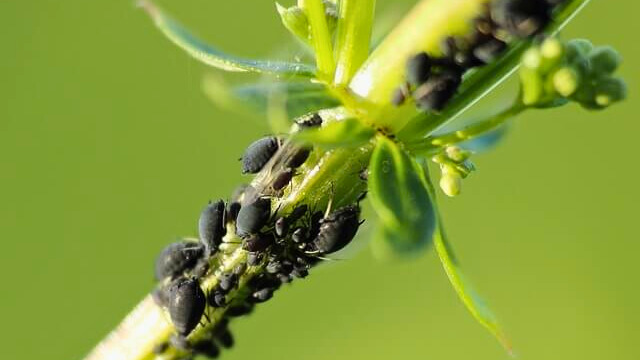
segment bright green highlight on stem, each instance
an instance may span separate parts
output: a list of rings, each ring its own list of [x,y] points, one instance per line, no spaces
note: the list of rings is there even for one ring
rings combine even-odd
[[[330,33],[326,19],[324,5],[321,0],[304,0],[303,7],[307,15],[311,32],[311,40],[315,52],[319,78],[324,80],[330,82],[334,73],[335,68],[335,64],[333,56],[332,41]]]
[[[352,77],[358,69],[365,61],[368,56],[375,9],[375,0],[340,0],[338,25],[336,45],[336,52],[337,62],[334,83],[343,86],[348,84]]]

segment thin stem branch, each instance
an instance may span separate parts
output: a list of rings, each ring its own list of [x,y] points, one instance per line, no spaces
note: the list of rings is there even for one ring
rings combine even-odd
[[[483,135],[495,130],[501,126],[507,121],[516,116],[527,108],[518,101],[515,104],[484,120],[468,126],[463,129],[440,135],[434,135],[418,141],[408,143],[406,148],[411,151],[424,154],[435,154],[444,146],[457,144]]]

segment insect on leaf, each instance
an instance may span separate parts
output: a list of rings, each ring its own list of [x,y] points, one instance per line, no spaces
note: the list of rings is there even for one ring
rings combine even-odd
[[[436,221],[435,210],[427,188],[427,183],[421,167],[405,152],[394,142],[384,137],[379,137],[371,158],[369,169],[369,192],[372,205],[380,220],[378,232],[376,241],[384,241],[397,252],[409,254],[425,247],[431,243]]]
[[[441,225],[436,230],[434,236],[434,242],[435,248],[445,271],[455,291],[465,306],[476,320],[496,337],[509,354],[513,356],[513,350],[510,342],[500,327],[495,316],[484,301],[474,290],[464,277],[454,256]]]
[[[192,34],[178,22],[173,19],[150,1],[146,0],[139,0],[138,5],[144,9],[152,19],[157,27],[161,30],[166,37],[194,58],[210,66],[224,70],[234,72],[253,72],[270,74],[282,77],[291,77],[295,76],[304,77],[315,77],[315,68],[307,64],[248,59],[236,57],[226,53],[207,44],[203,41]]]
[[[371,127],[365,125],[355,118],[348,118],[343,120],[330,122],[319,128],[312,128],[297,133],[293,135],[293,140],[298,141],[307,142],[321,147],[325,149],[331,149],[341,147],[355,147],[366,143],[374,136],[375,132]]]

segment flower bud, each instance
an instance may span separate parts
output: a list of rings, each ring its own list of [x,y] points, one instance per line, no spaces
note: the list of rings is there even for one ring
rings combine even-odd
[[[591,54],[589,55],[589,59],[591,64],[592,70],[596,76],[609,75],[613,73],[618,67],[622,59],[619,53],[610,46],[602,46],[604,47],[599,47],[593,50]]]
[[[278,3],[276,3],[277,10],[280,15],[283,25],[294,35],[304,42],[308,43],[310,39],[309,25],[307,17],[304,11],[299,6],[294,6],[287,8],[284,7]]]
[[[462,176],[456,171],[443,171],[442,176],[439,183],[441,189],[447,196],[452,197],[459,195],[461,191],[462,181]]]
[[[627,90],[625,82],[619,78],[607,78],[599,81],[595,88],[595,101],[598,106],[602,107],[606,107],[610,105],[615,102],[623,100],[626,96]]]
[[[570,67],[562,67],[554,73],[552,79],[554,88],[558,93],[564,97],[568,97],[575,93],[580,83],[578,73]]]

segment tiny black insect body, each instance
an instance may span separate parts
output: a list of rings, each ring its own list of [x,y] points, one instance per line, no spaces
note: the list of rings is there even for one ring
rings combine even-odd
[[[494,21],[503,28],[504,28],[512,34],[519,37],[527,37],[535,34],[539,32],[547,25],[551,18],[551,12],[554,4],[559,1],[539,0],[500,0],[492,4],[491,14]]]
[[[449,100],[452,98],[461,82],[461,74],[453,71],[447,71],[434,75],[425,83],[418,88],[414,93],[414,97],[419,107],[425,111],[442,110]]]
[[[408,83],[415,87],[419,86],[428,80],[431,74],[432,61],[428,54],[424,52],[421,52],[410,58],[407,62],[406,68],[407,74],[406,73]]]
[[[203,246],[197,242],[185,240],[170,244],[162,250],[162,251],[158,256],[155,263],[155,277],[157,281],[168,277],[174,278],[195,265],[198,259],[203,254]]]
[[[222,238],[226,234],[225,219],[225,204],[223,200],[219,200],[214,202],[210,202],[201,212],[198,225],[199,225],[199,231],[200,241],[204,246],[208,256],[210,256],[215,253],[222,242]]]
[[[262,252],[274,243],[274,239],[272,233],[256,233],[258,234],[253,234],[247,237],[243,241],[243,249],[252,253],[257,252]]]
[[[286,166],[294,169],[299,167],[310,157],[311,148],[307,147],[301,147],[296,149],[295,149],[294,153],[288,158],[285,164]]]
[[[204,293],[200,287],[198,280],[194,278],[184,278],[176,281],[169,286],[169,295],[168,308],[171,320],[176,330],[179,335],[186,336],[196,327],[204,313],[206,305],[206,298]]]
[[[236,234],[241,237],[246,237],[252,234],[256,234],[266,223],[269,219],[271,214],[271,202],[270,198],[260,197],[250,203],[242,206],[238,214],[236,222]]]
[[[259,172],[277,151],[279,149],[280,143],[279,138],[272,136],[268,136],[258,140],[249,145],[245,151],[241,159],[242,161],[242,173],[245,174],[249,173],[253,174]]]
[[[296,122],[297,125],[301,128],[306,128],[317,127],[321,125],[323,121],[322,117],[317,113],[313,113],[313,114],[306,115],[299,118]]]
[[[238,285],[238,276],[234,273],[224,273],[226,274],[222,274],[219,278],[219,283],[218,287],[224,292],[227,293]]]
[[[319,233],[313,241],[313,245],[318,253],[325,254],[329,254],[337,251],[349,244],[354,237],[361,223],[359,219],[360,209],[358,205],[349,205],[336,210],[320,220]]]
[[[254,292],[252,295],[252,300],[257,303],[264,302],[272,298],[274,290],[271,288],[264,288]]]
[[[294,172],[292,168],[285,168],[278,173],[270,186],[274,189],[273,190],[277,191],[281,190],[289,184],[294,175]]]
[[[217,289],[209,294],[208,298],[208,302],[210,306],[216,308],[220,307],[224,307],[226,304],[226,293]]]

